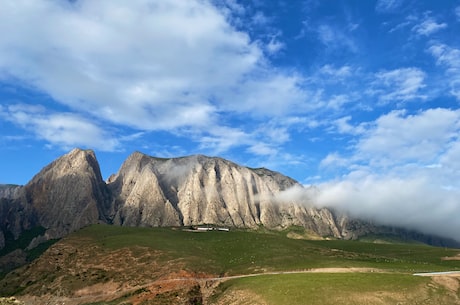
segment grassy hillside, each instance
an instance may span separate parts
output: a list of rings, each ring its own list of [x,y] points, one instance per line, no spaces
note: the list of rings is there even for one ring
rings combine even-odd
[[[394,304],[396,300],[404,300],[404,295],[424,295],[452,300],[459,296],[458,289],[450,290],[426,277],[413,277],[411,273],[431,271],[460,270],[460,261],[446,258],[456,256],[460,250],[433,247],[417,244],[382,244],[353,241],[327,240],[307,240],[286,238],[289,232],[241,231],[196,233],[167,228],[132,228],[102,225],[94,225],[75,233],[53,245],[38,259],[26,266],[9,273],[0,283],[0,295],[34,295],[42,297],[66,297],[66,304],[90,304],[102,299],[114,298],[110,304],[186,304],[193,299],[198,304],[210,301],[220,304],[233,304],[226,296],[239,295],[242,304],[247,296],[253,303],[260,299],[260,304],[333,304],[325,299],[323,303],[301,303],[306,298],[324,298],[330,295],[338,304],[341,297],[355,301],[348,304]],[[379,272],[349,273],[323,273],[268,275],[246,278],[230,279],[225,281],[209,280],[214,277],[263,273],[279,271],[292,271],[331,267],[338,268],[373,268]],[[369,299],[374,293],[391,294],[384,303],[360,302],[352,297],[364,291],[369,294]]]
[[[458,249],[441,248],[418,244],[383,244],[354,241],[332,240],[300,240],[285,238],[289,231],[277,232],[259,232],[238,230],[229,232],[215,232],[197,233],[165,228],[122,228],[115,226],[96,225],[85,229],[73,235],[69,240],[84,240],[90,244],[109,250],[137,247],[144,247],[162,252],[158,257],[165,261],[181,259],[191,271],[230,275],[252,272],[283,270],[297,270],[324,267],[364,267],[386,269],[408,272],[440,271],[456,269],[460,269],[460,263],[456,260],[444,260],[440,258],[453,256],[459,253]]]
[[[217,289],[212,302],[219,304],[228,304],[232,298],[240,298],[241,303],[254,304],[278,304],[303,305],[308,304],[325,305],[386,304],[458,304],[458,293],[453,293],[441,285],[434,285],[431,279],[426,277],[415,277],[410,275],[390,273],[320,273],[316,274],[302,274],[272,275],[231,280],[224,283]]]

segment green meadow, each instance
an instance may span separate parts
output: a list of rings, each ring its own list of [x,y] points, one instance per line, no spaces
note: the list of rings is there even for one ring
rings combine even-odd
[[[194,304],[397,304],[460,304],[459,278],[444,279],[442,283],[429,277],[413,277],[412,273],[460,270],[460,260],[445,260],[459,255],[460,249],[434,247],[417,243],[374,243],[366,241],[326,240],[312,240],[288,238],[294,230],[299,237],[299,228],[293,228],[282,231],[256,230],[232,230],[228,232],[192,232],[177,228],[140,228],[103,225],[93,225],[76,232],[54,244],[37,259],[21,269],[14,270],[0,281],[4,296],[10,295],[59,293],[71,297],[74,291],[102,283],[126,283],[137,289],[126,293],[115,300],[81,303],[77,304],[174,304],[178,297],[188,298],[192,295],[197,300]],[[181,271],[190,277],[205,278],[231,277],[214,281],[213,291],[204,299],[197,298],[196,287],[164,293],[156,292],[149,285],[167,278],[181,277]],[[156,295],[147,301],[131,301],[149,294]],[[303,272],[311,270],[316,273],[269,274],[296,271]],[[257,276],[236,278],[230,276],[251,275]]]
[[[441,258],[454,256],[458,254],[460,250],[447,248],[434,247],[422,244],[406,243],[383,244],[357,241],[333,240],[313,240],[291,239],[286,237],[290,230],[280,231],[254,231],[236,230],[228,232],[188,232],[180,229],[162,228],[138,228],[96,225],[84,229],[74,234],[71,238],[78,239],[112,250],[129,247],[139,246],[161,251],[163,260],[179,259],[183,260],[191,271],[231,275],[251,273],[256,273],[261,270],[270,271],[284,271],[331,267],[350,267],[375,268],[408,273],[452,270],[460,269],[460,260],[445,260]]]

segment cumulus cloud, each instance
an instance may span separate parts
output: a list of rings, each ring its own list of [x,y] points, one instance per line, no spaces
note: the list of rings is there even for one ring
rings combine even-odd
[[[55,145],[69,149],[76,147],[88,147],[98,149],[102,151],[113,151],[119,149],[120,144],[119,140],[108,135],[100,126],[88,119],[71,113],[47,113],[44,107],[36,105],[27,105],[22,104],[18,105],[12,105],[0,108],[0,116],[9,121],[20,126],[33,133],[39,138]]]
[[[230,128],[223,126],[218,126],[209,130],[204,134],[197,134],[195,140],[200,143],[200,147],[212,152],[214,154],[221,154],[236,146],[247,146],[247,151],[256,156],[274,156],[278,154],[280,150],[280,145],[290,140],[290,136],[288,128],[296,123],[291,123],[285,122],[284,126],[277,122],[269,122],[253,128],[252,132],[247,132],[241,129],[235,128]]]
[[[353,117],[349,116],[345,116],[336,120],[333,122],[338,132],[342,134],[351,134],[358,135],[363,133],[365,128],[361,125],[355,126],[349,123]]]
[[[448,80],[446,80],[450,87],[450,93],[454,96],[460,101],[460,49],[451,47],[445,44],[439,43],[433,43],[428,49],[428,50],[436,60],[437,64],[446,68],[445,72]]]
[[[457,137],[460,112],[447,109],[438,108],[436,109],[430,109],[413,115],[409,115],[403,110],[391,112],[378,118],[367,130],[356,146],[357,157],[366,160],[372,160],[376,165],[376,162],[396,164],[410,162],[419,162],[428,163],[435,159],[439,153],[448,148],[450,141]]]
[[[433,18],[429,17],[426,19],[412,28],[412,29],[417,35],[428,36],[442,29],[447,28],[448,25],[445,23],[437,23]]]
[[[460,111],[441,108],[437,108],[410,114],[403,110],[390,112],[367,124],[360,124],[362,134],[357,143],[350,147],[352,155],[346,157],[337,153],[328,155],[322,162],[323,166],[332,166],[341,168],[348,173],[340,179],[318,184],[318,192],[303,195],[319,206],[329,206],[345,211],[356,217],[369,218],[383,224],[409,227],[420,231],[459,239],[457,233],[460,229],[457,216],[460,212],[458,201],[460,193],[460,164],[458,157],[460,150]]]
[[[138,0],[127,3],[123,1],[56,1],[34,2],[19,0],[4,3],[0,15],[0,77],[7,81],[18,80],[52,96],[58,102],[64,104],[75,111],[99,116],[109,122],[144,130],[171,130],[186,126],[201,128],[214,123],[218,112],[233,111],[272,116],[290,111],[292,105],[300,102],[304,97],[301,87],[301,77],[272,69],[264,55],[263,46],[232,26],[225,13],[206,1],[160,1]],[[266,47],[272,52],[278,51],[283,45],[274,39]],[[236,10],[236,2],[228,1]],[[267,106],[261,106],[260,99]]]
[[[251,146],[248,149],[249,152],[258,156],[272,156],[277,154],[278,153],[278,149],[274,148],[273,145],[266,143],[258,142],[260,143],[255,143]]]
[[[332,152],[334,153],[329,153],[320,163],[320,167],[324,169],[324,168],[333,167],[340,167],[340,168],[348,166],[350,164],[350,160],[342,156],[338,153],[336,152]]]
[[[425,87],[424,81],[426,76],[425,72],[418,68],[411,67],[409,68],[401,68],[393,70],[379,72],[375,74],[374,88],[374,92],[379,98],[380,102],[387,103],[397,101],[407,101],[419,98],[425,98],[420,92],[421,89]]]
[[[335,67],[329,64],[325,64],[327,65],[322,66],[319,70],[320,73],[333,78],[333,80],[342,80],[346,79],[351,76],[352,76],[352,72],[353,68],[349,65],[345,65],[340,67]]]
[[[219,154],[226,151],[235,146],[242,145],[251,145],[255,141],[251,135],[240,129],[234,128],[230,128],[222,126],[218,126],[211,129],[205,134],[201,134],[195,135],[196,139],[200,144],[200,148],[204,148],[211,151],[216,154]]]
[[[273,37],[269,42],[266,47],[268,54],[273,55],[277,53],[285,47],[284,43],[280,42],[280,41]]]

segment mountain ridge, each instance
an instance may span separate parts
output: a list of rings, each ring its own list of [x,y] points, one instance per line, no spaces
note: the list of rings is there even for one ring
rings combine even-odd
[[[413,236],[418,240],[437,245],[458,245],[455,241],[398,228],[379,226],[363,220],[351,219],[346,215],[326,208],[316,208],[311,202],[280,199],[278,195],[285,190],[304,187],[292,178],[264,168],[252,169],[222,158],[196,155],[174,158],[155,158],[137,151],[132,153],[123,163],[117,172],[104,181],[94,151],[76,148],[47,165],[24,186],[0,186],[0,250],[4,247],[8,236],[18,239],[22,232],[38,227],[44,227],[45,233],[35,238],[29,246],[33,247],[47,240],[59,238],[91,224],[102,223],[125,226],[191,226],[207,223],[231,227],[255,229],[261,226],[271,229],[281,229],[297,225],[318,236],[344,239],[355,239],[368,234],[391,234]]]

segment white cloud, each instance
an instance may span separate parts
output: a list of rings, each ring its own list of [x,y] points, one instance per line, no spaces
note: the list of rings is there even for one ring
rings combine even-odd
[[[457,6],[454,11],[458,21],[460,21],[460,6]]]
[[[376,11],[379,12],[391,12],[400,7],[403,2],[403,0],[378,0],[376,6]]]
[[[337,111],[344,108],[344,104],[345,105],[351,102],[351,99],[349,95],[345,94],[341,94],[339,95],[335,95],[331,96],[329,100],[327,102],[327,108],[336,110]]]
[[[301,88],[304,81],[302,77],[298,75],[286,75],[279,73],[270,74],[270,71],[264,71],[255,79],[247,80],[243,86],[230,87],[226,89],[232,91],[232,100],[228,100],[226,104],[222,105],[222,109],[229,111],[240,113],[250,113],[255,117],[261,117],[270,116],[274,117],[292,114],[304,113],[311,109],[311,105],[306,103],[308,96],[308,92]],[[223,90],[221,93],[227,95],[227,91]]]
[[[208,132],[205,136],[200,133],[195,135],[195,140],[199,142],[201,149],[205,149],[211,151],[215,154],[219,154],[237,146],[247,146],[252,144],[254,140],[252,139],[251,135],[247,133],[242,130],[236,128],[232,128],[221,126],[217,126],[208,130]]]
[[[446,150],[459,131],[460,116],[460,112],[440,108],[435,109],[429,109],[414,115],[408,115],[403,111],[393,111],[377,119],[374,124],[370,125],[364,135],[356,146],[356,158],[369,161],[375,166],[379,164],[386,166],[393,166],[409,162],[413,162],[426,164],[430,163],[437,158],[439,154]]]
[[[285,44],[281,42],[275,38],[272,38],[268,43],[266,46],[266,49],[269,54],[272,55],[277,53],[285,47]]]
[[[352,76],[353,72],[352,70],[353,70],[351,66],[347,65],[342,66],[337,68],[329,64],[325,64],[327,65],[322,66],[319,70],[320,73],[326,75],[327,77],[331,77],[335,80],[342,80]]]
[[[346,211],[352,216],[367,219],[371,219],[381,224],[406,227],[430,234],[434,234],[459,240],[460,223],[457,218],[460,212],[460,206],[458,200],[460,194],[459,190],[446,190],[433,183],[426,177],[403,179],[391,177],[381,177],[369,176],[363,179],[348,180],[323,184],[318,186],[319,191],[315,195],[314,201],[318,205],[332,207]]]
[[[328,169],[339,168],[342,174],[344,169],[349,173],[338,180],[320,184],[315,203],[321,206],[330,206],[347,211],[353,216],[374,219],[378,222],[390,225],[404,226],[428,233],[434,233],[458,239],[457,233],[460,228],[460,224],[456,218],[460,210],[458,200],[460,193],[460,118],[460,111],[442,108],[433,108],[409,115],[406,110],[394,111],[380,117],[374,122],[358,125],[363,130],[357,143],[350,146],[350,156],[345,157],[338,153],[329,154],[321,161],[321,166]],[[345,131],[353,130],[348,122],[349,118],[345,117],[339,124],[345,124]]]
[[[266,25],[270,22],[270,18],[266,16],[263,12],[259,11],[257,11],[253,16],[251,20],[254,24],[262,26]]]
[[[279,150],[275,148],[271,145],[267,143],[256,143],[254,144],[248,148],[248,151],[255,155],[260,156],[272,156],[277,154]]]
[[[446,69],[446,81],[450,87],[450,93],[454,96],[460,101],[460,49],[453,48],[445,44],[435,43],[430,46],[428,50],[433,56],[436,60],[438,65],[444,66]]]
[[[437,32],[442,29],[447,28],[448,25],[445,23],[437,23],[433,18],[429,17],[422,22],[423,23],[418,24],[411,29],[419,35],[428,36],[429,36],[434,33]]]
[[[243,5],[239,4],[236,0],[224,0],[225,4],[233,11],[234,11],[238,14],[243,14],[247,11],[246,10]]]
[[[361,134],[365,132],[365,128],[364,125],[366,124],[362,124],[355,126],[349,123],[353,117],[349,116],[344,116],[346,117],[343,117],[333,121],[333,123],[335,126],[338,132],[342,134],[348,134],[357,135]]]
[[[0,109],[0,116],[9,121],[33,133],[40,139],[47,141],[53,145],[69,149],[76,147],[88,147],[104,151],[113,151],[119,149],[120,143],[117,139],[112,137],[103,130],[100,126],[89,120],[78,115],[70,113],[46,113],[43,107],[35,105],[22,105],[13,105]]]
[[[379,72],[375,74],[375,80],[373,86],[374,92],[372,93],[378,95],[380,102],[384,103],[393,102],[406,101],[421,98],[426,98],[420,92],[421,89],[425,87],[424,81],[426,76],[425,72],[417,68],[412,67],[410,68],[403,68],[387,71]]]
[[[112,123],[133,127],[142,130],[172,130],[186,126],[203,129],[216,120],[217,113],[224,111],[244,112],[248,114],[275,116],[284,114],[305,98],[301,77],[272,69],[259,43],[252,41],[248,35],[232,26],[225,13],[206,1],[165,1],[157,2],[148,0],[122,1],[50,1],[40,2],[19,0],[12,2],[3,2],[0,15],[0,77],[7,81],[19,80],[50,95],[57,101],[81,113],[90,113]],[[266,47],[274,53],[282,47],[280,42],[274,40]],[[243,9],[234,1],[227,1],[227,7],[237,11]]]
[[[345,32],[340,29],[327,24],[322,24],[317,28],[317,32],[319,40],[326,46],[331,49],[339,49],[344,48],[354,53],[358,51],[358,47],[352,38]]]
[[[346,167],[350,165],[350,159],[343,157],[338,153],[336,152],[332,152],[334,153],[329,153],[320,163],[320,168],[340,167],[341,168]]]

